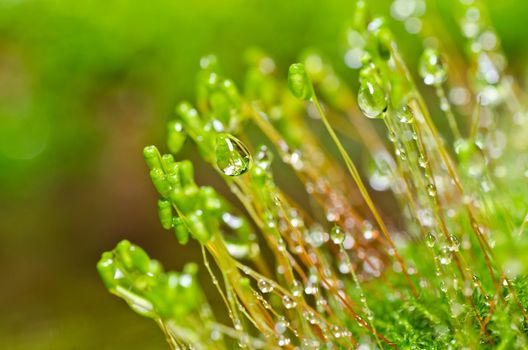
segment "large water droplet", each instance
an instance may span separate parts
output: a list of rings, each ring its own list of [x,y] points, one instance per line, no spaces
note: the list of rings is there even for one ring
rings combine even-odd
[[[381,86],[372,79],[366,78],[362,81],[358,96],[358,103],[360,108],[365,115],[369,118],[383,118],[385,112],[387,108],[387,101],[386,97],[385,92]]]
[[[440,59],[439,55],[437,51],[429,48],[424,51],[420,59],[419,66],[419,74],[423,79],[425,84],[430,85],[436,85],[440,84],[446,80],[447,74],[447,70],[445,65]]]
[[[216,139],[216,163],[219,169],[227,176],[238,176],[244,173],[248,170],[251,160],[250,153],[242,142],[230,134],[219,134]]]

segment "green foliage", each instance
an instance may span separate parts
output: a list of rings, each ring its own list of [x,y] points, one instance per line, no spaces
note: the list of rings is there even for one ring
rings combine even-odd
[[[303,63],[291,64],[286,85],[284,77],[276,77],[274,60],[256,49],[247,54],[249,65],[244,92],[240,94],[233,81],[223,76],[216,56],[203,57],[198,75],[196,108],[186,101],[176,107],[176,119],[169,122],[167,148],[176,155],[186,140],[193,141],[203,159],[220,175],[245,210],[239,211],[213,188],[195,184],[193,164],[187,160],[175,161],[173,154],[161,155],[154,145],[143,149],[153,184],[161,197],[157,206],[162,227],[175,230],[177,240],[184,245],[191,236],[201,245],[205,266],[228,311],[232,327],[209,320],[209,328],[184,326],[199,316],[198,307],[208,305],[196,285],[190,294],[174,291],[171,277],[152,270],[152,262],[141,249],[123,241],[112,253],[104,253],[98,268],[107,287],[139,312],[158,321],[173,348],[228,348],[234,344],[249,349],[286,347],[319,348],[406,348],[429,349],[462,348],[524,348],[528,345],[526,280],[528,265],[524,252],[527,199],[526,189],[518,186],[526,176],[528,159],[518,155],[528,149],[526,142],[519,142],[528,132],[524,97],[506,72],[505,59],[482,6],[460,1],[460,29],[469,49],[466,61],[444,61],[439,52],[456,55],[431,38],[435,31],[415,25],[429,20],[422,10],[408,14],[397,4],[393,16],[406,21],[406,30],[424,39],[424,51],[416,70],[408,67],[385,20],[368,16],[366,1],[359,0],[351,26],[346,29],[349,45],[344,61],[350,68],[359,69],[357,97],[327,60],[313,51],[303,56]],[[310,199],[306,204],[289,195],[287,186],[278,186],[272,172],[274,153],[294,171]],[[363,174],[343,141],[344,137],[358,140],[373,163],[371,174]],[[425,84],[434,88],[440,111],[430,109],[411,72],[417,72]],[[372,192],[390,190],[398,211],[390,220],[388,209]],[[305,113],[323,124],[328,136],[323,146],[324,136],[314,132]],[[439,117],[446,118],[451,134],[448,138],[437,126]],[[470,71],[469,81],[457,81],[456,72]],[[266,137],[270,144],[253,147],[252,140]]]

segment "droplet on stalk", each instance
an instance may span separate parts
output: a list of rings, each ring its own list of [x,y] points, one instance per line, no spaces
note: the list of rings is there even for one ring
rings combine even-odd
[[[336,226],[333,227],[331,231],[331,238],[334,243],[339,245],[342,244],[345,238],[345,232],[341,227],[336,225]]]
[[[383,118],[385,112],[387,108],[387,99],[384,91],[382,87],[372,79],[367,78],[362,80],[361,86],[358,95],[358,103],[361,110],[368,118]]]
[[[262,293],[269,293],[273,291],[274,289],[274,285],[270,282],[264,279],[260,279],[257,283],[259,288],[260,289]]]
[[[434,247],[434,246],[436,242],[436,237],[434,233],[432,232],[428,232],[426,235],[425,239],[426,241],[426,245],[431,248]]]
[[[251,155],[243,143],[232,135],[228,134],[219,134],[216,139],[216,163],[219,169],[227,176],[238,176],[244,173],[248,170],[251,160]]]
[[[297,306],[297,302],[293,299],[290,297],[286,295],[285,294],[282,298],[282,301],[286,309],[291,309],[296,307]]]
[[[447,74],[447,70],[445,65],[440,59],[439,53],[435,49],[427,48],[423,53],[420,59],[419,66],[419,73],[423,80],[426,85],[438,85],[442,83],[446,80]]]
[[[414,120],[414,114],[412,110],[409,106],[405,105],[403,105],[403,106],[396,110],[396,116],[398,121],[402,123],[409,124],[413,122]]]

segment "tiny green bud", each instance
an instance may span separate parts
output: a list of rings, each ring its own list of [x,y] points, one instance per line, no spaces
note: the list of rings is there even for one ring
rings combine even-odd
[[[177,121],[170,121],[167,126],[167,145],[171,153],[175,154],[179,152],[183,146],[183,145],[186,140],[187,136],[185,131],[181,122]]]
[[[185,160],[180,162],[179,163],[180,180],[181,182],[183,187],[191,186],[195,186],[194,177],[194,168],[192,162],[188,160]]]
[[[97,264],[97,269],[107,289],[112,290],[117,286],[117,282],[114,277],[116,268],[112,252],[104,252],[101,257],[101,258]]]
[[[303,64],[301,63],[295,63],[290,66],[288,76],[288,85],[291,92],[296,98],[306,101],[308,101],[312,98],[314,93],[312,84]]]
[[[387,60],[391,57],[391,48],[393,40],[391,31],[385,27],[381,27],[375,33],[377,41],[377,46],[379,54],[382,59]]]
[[[160,274],[163,273],[163,267],[159,261],[152,259],[149,264],[148,271],[151,274],[155,276]]]
[[[137,269],[140,271],[145,273],[149,271],[150,258],[143,249],[137,246],[132,244],[127,240],[122,240],[124,241],[119,242],[115,250],[116,256],[126,269],[131,270]]]
[[[190,232],[192,236],[202,244],[204,244],[210,239],[211,235],[210,231],[208,230],[203,221],[203,218],[201,214],[194,212],[189,215],[188,219],[188,223],[190,227]]]
[[[174,158],[172,154],[165,154],[160,158],[162,159],[163,169],[169,170],[168,169],[172,168],[173,164],[175,164],[175,162]]]
[[[235,84],[232,80],[228,79],[224,79],[220,86],[221,90],[232,105],[234,107],[238,107],[240,103],[240,95],[237,88]]]
[[[158,150],[155,145],[152,145],[145,147],[143,151],[144,158],[150,170],[155,169],[157,168],[160,169],[162,168],[161,158],[160,154]]]
[[[195,263],[191,262],[184,265],[183,272],[185,273],[193,276],[197,274],[198,270],[198,265]]]
[[[171,187],[168,180],[166,176],[161,168],[155,168],[150,171],[150,175],[152,182],[154,186],[158,192],[160,194],[164,197],[167,197],[171,189]]]
[[[220,211],[221,206],[221,202],[219,197],[217,193],[213,187],[205,186],[200,188],[200,194],[204,202],[204,206],[207,211],[210,212],[218,212],[219,209]]]
[[[188,242],[189,238],[189,232],[183,221],[180,217],[173,217],[173,221],[172,224],[174,228],[175,235],[177,239],[180,244],[184,245]]]
[[[173,214],[172,207],[170,201],[162,199],[160,199],[157,203],[159,219],[163,228],[167,230],[171,228],[173,224]]]
[[[194,132],[198,132],[203,130],[203,124],[201,119],[197,111],[190,103],[186,102],[181,102],[175,109],[176,114],[182,119],[186,126],[193,130]]]

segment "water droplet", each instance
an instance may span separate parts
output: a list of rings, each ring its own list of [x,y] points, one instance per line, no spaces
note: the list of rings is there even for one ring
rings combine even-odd
[[[336,225],[332,228],[331,233],[331,238],[334,243],[340,245],[344,242],[345,236],[345,231],[339,226]]]
[[[270,282],[264,279],[260,279],[257,284],[262,293],[269,293],[273,291],[274,289],[274,285]]]
[[[264,170],[270,170],[271,166],[272,159],[272,155],[267,146],[263,145],[261,145],[257,153],[256,158],[256,162],[254,162]]]
[[[449,251],[454,252],[454,251],[458,251],[460,246],[460,242],[458,238],[454,235],[452,235],[450,236],[451,242],[449,246]]]
[[[328,234],[325,233],[320,225],[313,225],[315,226],[311,227],[306,237],[306,241],[312,246],[316,248],[320,247],[327,239]]]
[[[448,247],[443,247],[443,248],[440,253],[439,260],[440,264],[445,265],[447,265],[451,263],[451,256],[450,251],[446,248]]]
[[[382,87],[371,78],[367,78],[363,79],[361,85],[358,95],[358,103],[360,108],[365,115],[369,118],[383,118],[385,112],[387,108],[387,99],[384,91]]]
[[[426,239],[426,245],[431,248],[434,247],[434,246],[436,242],[436,237],[434,233],[430,231],[426,235],[425,241]]]
[[[418,162],[420,167],[425,169],[427,167],[428,163],[427,158],[422,154],[421,153],[418,159]]]
[[[281,334],[285,333],[289,325],[289,323],[282,315],[275,324],[275,326],[274,328],[277,333]]]
[[[480,283],[479,277],[477,275],[473,275],[472,277],[473,283],[475,287],[478,287]]]
[[[300,282],[296,280],[294,280],[290,289],[291,289],[292,295],[295,297],[300,297],[302,294],[303,290],[302,286]]]
[[[281,336],[278,341],[278,345],[282,347],[285,346],[289,345],[291,342],[290,338],[282,336]]]
[[[469,140],[465,139],[459,139],[454,142],[454,149],[460,160],[464,162],[471,158],[471,156],[475,153],[477,149],[475,144]]]
[[[462,312],[464,308],[464,307],[462,304],[455,302],[451,304],[450,308],[453,319],[454,318],[458,317]]]
[[[420,59],[419,66],[419,73],[423,80],[426,85],[438,85],[442,83],[446,80],[447,75],[447,71],[446,67],[443,62],[441,62],[438,52],[436,50],[429,48],[424,51]]]
[[[406,153],[404,145],[402,143],[398,142],[395,148],[395,153],[400,159],[404,161],[407,160],[407,153]]]
[[[282,298],[282,301],[286,309],[291,309],[296,307],[297,306],[297,302],[290,297],[286,295],[285,294]]]
[[[310,283],[305,287],[305,293],[308,295],[313,295],[317,294],[318,290],[318,289],[317,285]]]
[[[312,339],[304,338],[302,344],[302,349],[320,349],[321,347],[321,346],[320,342],[314,339]]]
[[[230,134],[219,134],[216,139],[216,163],[219,169],[227,176],[238,176],[244,173],[248,170],[251,160],[250,153],[242,142]]]
[[[333,326],[332,327],[332,333],[335,338],[341,338],[342,336],[342,332],[340,328],[341,327],[339,327],[335,325]]]
[[[435,197],[437,193],[436,188],[434,184],[428,184],[427,187],[427,192],[430,197]]]
[[[396,116],[399,122],[408,124],[413,122],[414,120],[414,114],[412,110],[409,106],[405,105],[404,105],[396,111]]]
[[[317,324],[318,322],[316,315],[311,311],[306,311],[304,314],[305,318],[307,319],[309,323],[313,325],[313,324]]]

